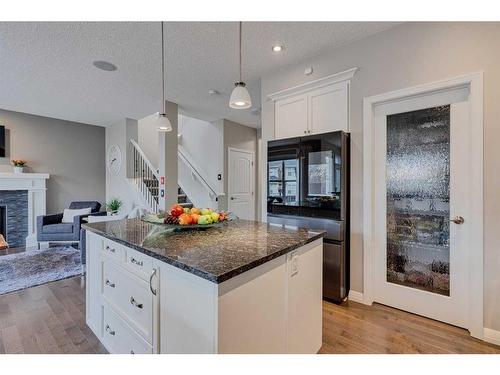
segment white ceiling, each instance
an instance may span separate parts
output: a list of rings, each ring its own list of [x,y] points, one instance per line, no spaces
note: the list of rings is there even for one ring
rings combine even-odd
[[[74,121],[105,126],[125,117],[142,118],[161,109],[161,60],[160,23],[136,22],[14,23],[0,22],[0,108]],[[166,65],[166,95],[168,100],[178,103],[183,112],[209,121],[224,118],[254,127],[260,127],[260,116],[253,114],[251,110],[235,110],[228,107],[228,99],[234,83],[238,78],[237,22],[166,22],[165,27]],[[243,79],[247,82],[255,108],[260,108],[260,76],[282,66],[301,62],[305,59],[394,26],[396,23],[374,22],[250,22],[243,24]],[[106,60],[119,67],[114,73],[97,70],[91,63],[95,60]],[[284,53],[278,54],[271,52],[271,46],[278,42],[285,45]],[[216,97],[208,95],[208,89],[216,89],[222,94]]]

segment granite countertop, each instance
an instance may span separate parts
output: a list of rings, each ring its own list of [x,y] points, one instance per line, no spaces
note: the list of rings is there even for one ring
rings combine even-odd
[[[82,225],[85,229],[91,231],[179,268],[215,283],[220,283],[322,237],[324,232],[300,228],[243,220],[237,220],[223,223],[220,227],[214,227],[200,230],[173,232],[165,230],[166,226],[144,222],[138,219],[117,220]]]

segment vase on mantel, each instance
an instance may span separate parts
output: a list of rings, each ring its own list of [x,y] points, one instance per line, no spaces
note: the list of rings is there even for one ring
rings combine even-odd
[[[23,173],[24,171],[24,167],[13,167],[14,171],[14,173]]]

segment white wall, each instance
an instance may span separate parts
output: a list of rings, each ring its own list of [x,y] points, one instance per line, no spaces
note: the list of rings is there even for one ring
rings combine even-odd
[[[138,120],[138,142],[137,142],[144,153],[153,166],[158,170],[159,160],[158,156],[159,154],[159,144],[158,119],[158,114],[153,114]]]
[[[500,158],[498,143],[500,136],[500,106],[497,101],[500,96],[500,70],[497,65],[500,60],[500,23],[407,23],[349,45],[337,49],[321,57],[313,58],[301,64],[271,73],[261,79],[262,97],[263,144],[273,137],[273,126],[274,116],[272,103],[265,98],[268,94],[357,66],[359,70],[353,78],[351,89],[351,288],[356,291],[363,291],[362,207],[363,159],[362,151],[363,125],[362,111],[363,98],[369,96],[482,70],[484,74],[484,254],[485,273],[484,294],[484,326],[500,331],[500,228]],[[261,211],[266,212],[266,186],[265,182],[266,148],[263,147],[261,167]],[[304,76],[303,70],[310,65],[314,70],[313,76]]]
[[[223,156],[222,152],[223,144],[223,128],[222,121],[210,122],[205,121],[183,115],[179,115],[178,120],[179,132],[180,136],[179,141],[179,145],[186,154],[189,160],[213,189],[218,193],[224,191],[223,181],[217,179],[218,174],[223,174]]]
[[[115,197],[123,201],[123,205],[120,212],[128,213],[136,206],[142,206],[138,196],[126,177],[130,177],[131,168],[127,171],[127,160],[131,161],[131,145],[129,141],[131,138],[137,140],[137,135],[138,131],[137,124],[137,120],[129,119],[124,119],[106,128],[106,155],[111,145],[115,144],[120,148],[122,155],[122,166],[118,175],[112,174],[106,166],[106,202]],[[128,163],[130,167],[133,163]]]

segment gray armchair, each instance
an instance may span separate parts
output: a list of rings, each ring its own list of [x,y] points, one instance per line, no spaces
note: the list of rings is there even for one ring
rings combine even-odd
[[[106,212],[99,212],[101,205],[99,202],[93,201],[77,201],[71,203],[69,207],[71,209],[91,208],[91,213],[88,215],[75,216],[72,223],[62,223],[63,213],[43,216],[37,216],[37,243],[46,242],[69,242],[80,242],[81,228],[82,219],[90,215],[106,215]]]

